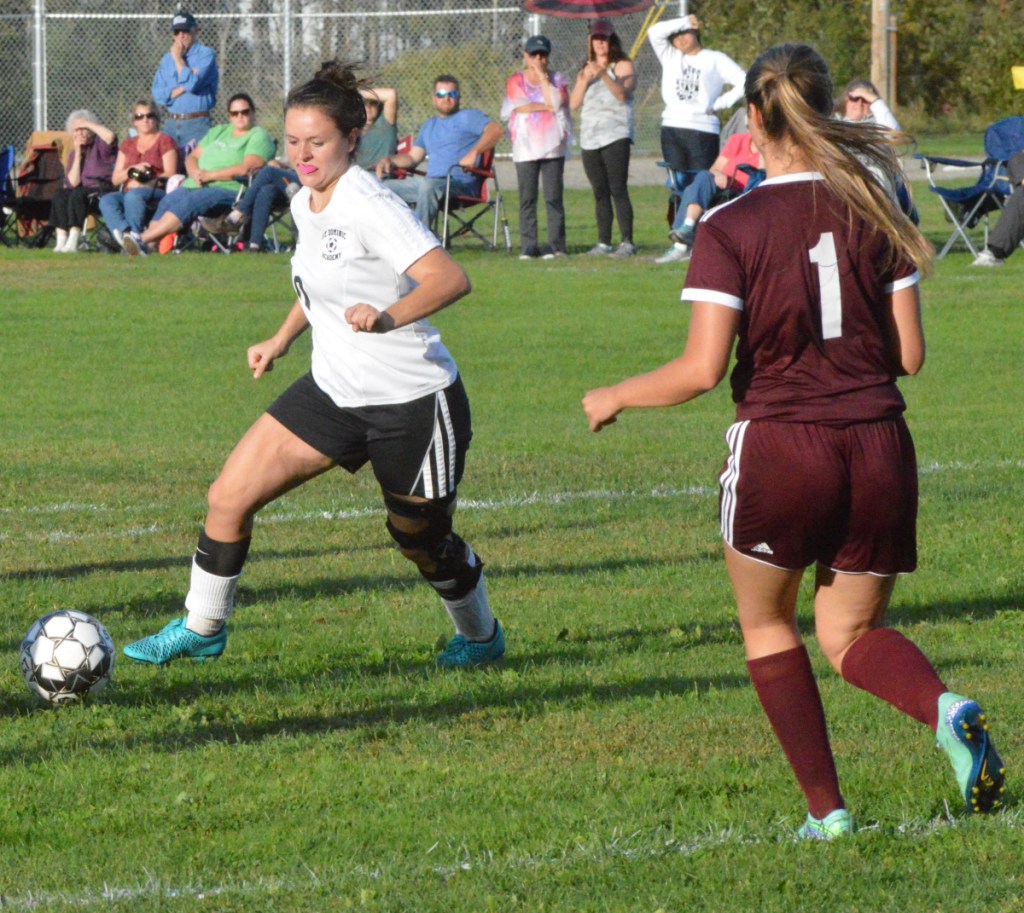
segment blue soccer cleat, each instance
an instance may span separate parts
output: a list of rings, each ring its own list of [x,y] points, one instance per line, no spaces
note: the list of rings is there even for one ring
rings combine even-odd
[[[936,733],[938,744],[946,753],[953,768],[968,813],[986,813],[999,808],[1004,787],[1005,769],[989,735],[986,718],[979,705],[971,699],[949,692],[940,696],[938,703],[939,721]]]
[[[806,821],[797,833],[798,838],[806,840],[829,841],[842,837],[852,835],[854,831],[854,825],[852,817],[846,809],[836,809],[820,820],[815,818],[808,813]]]
[[[164,665],[176,659],[184,658],[200,661],[210,661],[218,659],[224,653],[227,637],[227,626],[212,636],[203,636],[195,633],[185,627],[186,618],[182,617],[172,621],[157,633],[143,638],[125,646],[122,651],[128,658],[138,663]]]
[[[463,635],[457,634],[451,639],[445,648],[437,657],[436,662],[439,667],[452,669],[477,667],[496,662],[504,656],[505,644],[503,630],[499,622],[495,619],[495,632],[490,640],[483,642],[468,641]]]

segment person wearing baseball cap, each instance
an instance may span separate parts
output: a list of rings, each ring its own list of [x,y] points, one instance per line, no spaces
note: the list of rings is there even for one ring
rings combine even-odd
[[[662,116],[661,141],[663,158],[674,171],[708,170],[718,157],[720,125],[716,112],[730,108],[743,98],[745,70],[724,53],[702,47],[700,33],[701,25],[696,16],[689,15],[654,24],[649,30],[648,36],[662,67],[661,91],[665,106]]]
[[[528,37],[523,46],[523,68],[508,78],[500,117],[508,123],[512,142],[512,157],[516,170],[519,194],[519,228],[522,260],[549,259],[566,255],[564,195],[564,165],[572,134],[567,84],[563,74],[548,68],[552,46],[548,38],[539,34]],[[548,244],[538,245],[538,190],[542,181],[543,186]]]
[[[580,140],[582,164],[594,193],[598,243],[587,252],[592,256],[610,256],[621,259],[636,255],[637,249],[633,241],[633,210],[628,189],[628,176],[632,142],[634,137],[633,97],[636,84],[634,64],[624,51],[610,20],[598,19],[589,28],[587,61],[578,73],[570,95],[570,108],[580,112]],[[612,246],[613,207],[621,236],[619,247]]]
[[[195,17],[187,11],[179,10],[171,19],[172,40],[169,51],[162,58],[152,82],[152,95],[157,104],[164,109],[164,131],[174,139],[184,155],[189,142],[198,142],[211,128],[210,114],[216,103],[219,75],[215,51],[195,40],[198,29]]]

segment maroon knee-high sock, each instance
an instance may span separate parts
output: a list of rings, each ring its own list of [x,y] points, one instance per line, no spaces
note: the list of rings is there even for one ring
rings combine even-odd
[[[782,748],[807,799],[810,814],[816,818],[822,818],[832,811],[844,806],[828,736],[823,706],[806,649],[802,646],[747,662],[749,674],[763,708]]]
[[[893,629],[877,628],[869,631],[856,640],[846,653],[841,664],[841,674],[847,682],[889,703],[906,714],[935,730],[938,723],[938,699],[947,689],[926,657],[914,643]]]

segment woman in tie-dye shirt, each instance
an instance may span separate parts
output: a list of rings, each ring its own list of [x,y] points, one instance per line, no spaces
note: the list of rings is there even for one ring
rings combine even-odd
[[[548,71],[551,42],[541,34],[529,38],[524,46],[524,68],[508,79],[501,117],[509,123],[513,146],[513,160],[516,166],[520,203],[521,260],[549,259],[566,254],[563,177],[566,153],[571,137],[571,125],[567,84],[561,73]],[[548,245],[538,247],[537,203],[539,182],[542,177],[547,220]]]

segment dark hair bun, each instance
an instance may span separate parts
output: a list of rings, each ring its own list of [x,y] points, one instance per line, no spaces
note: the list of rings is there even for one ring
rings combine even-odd
[[[314,78],[319,81],[330,83],[345,91],[358,91],[361,87],[362,81],[356,76],[354,64],[343,64],[336,59],[322,63]]]

